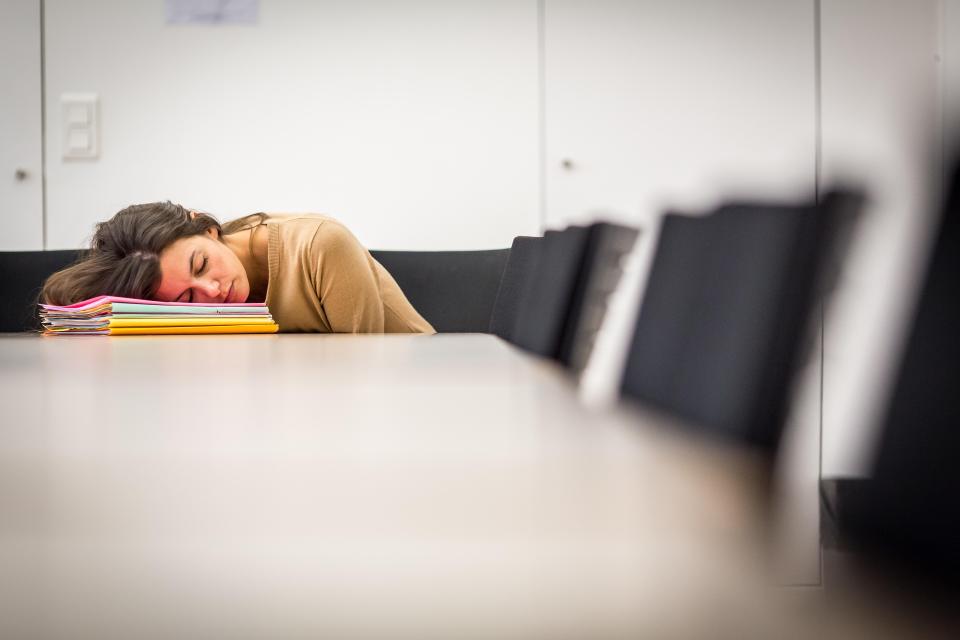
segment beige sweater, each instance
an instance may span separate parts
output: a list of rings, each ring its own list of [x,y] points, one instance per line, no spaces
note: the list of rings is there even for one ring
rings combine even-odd
[[[431,325],[413,308],[392,276],[377,262],[344,225],[332,218],[320,215],[271,216],[263,222],[267,227],[269,281],[266,296],[266,304],[282,332],[391,333],[436,333]]]

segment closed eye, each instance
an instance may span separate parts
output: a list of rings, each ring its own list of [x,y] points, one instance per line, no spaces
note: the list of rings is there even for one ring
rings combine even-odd
[[[194,275],[197,276],[201,275],[207,270],[208,260],[207,256],[203,256],[199,269],[196,270]],[[178,300],[184,302],[193,302],[193,293],[191,288],[185,292],[186,296],[186,299]]]

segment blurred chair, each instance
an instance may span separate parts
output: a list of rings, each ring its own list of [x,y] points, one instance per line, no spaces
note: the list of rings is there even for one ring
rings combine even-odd
[[[81,255],[81,250],[58,250],[54,251],[22,251],[0,252],[0,332],[16,332],[40,329],[36,306],[43,282],[55,272],[75,262]]]
[[[636,242],[638,235],[638,229],[606,223],[596,223],[589,227],[586,247],[559,349],[558,360],[578,374],[585,368],[607,311],[609,299],[619,284],[623,273],[624,261]]]
[[[879,443],[870,478],[824,480],[825,524],[834,529],[832,538],[838,548],[871,554],[871,565],[894,570],[893,577],[921,578],[926,586],[945,587],[955,594],[960,593],[960,507],[957,494],[960,482],[960,298],[960,163],[956,164],[923,283],[881,425]]]
[[[586,227],[569,227],[561,231],[549,230],[544,233],[541,252],[523,291],[513,331],[512,343],[532,353],[554,359],[558,357],[563,331],[586,246],[587,232]]]
[[[777,446],[786,413],[788,393],[807,325],[835,250],[840,247],[841,229],[849,226],[862,201],[856,194],[830,194],[821,205],[773,206],[758,204],[731,204],[703,217],[668,214],[664,219],[623,376],[622,393],[666,411],[708,431],[772,450]]]
[[[389,271],[414,307],[439,333],[456,332],[487,332],[504,268],[510,253],[509,249],[468,251],[371,251],[372,256]]]
[[[621,272],[621,259],[631,247],[637,235],[636,229],[605,223],[595,223],[589,226],[571,226],[561,231],[548,231],[544,236],[542,252],[526,285],[519,308],[512,340],[517,346],[536,354],[555,359],[568,366],[576,365],[578,370],[585,364],[604,313],[607,298],[615,286]]]
[[[518,236],[514,240],[501,279],[490,319],[489,332],[509,342],[513,342],[514,330],[524,294],[538,264],[543,246],[543,237]]]

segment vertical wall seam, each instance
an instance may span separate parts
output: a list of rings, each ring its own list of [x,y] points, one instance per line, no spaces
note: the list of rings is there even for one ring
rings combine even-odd
[[[819,204],[821,198],[822,160],[822,49],[821,26],[821,0],[813,0],[814,18],[814,136],[815,143],[814,156],[814,200]],[[824,386],[825,364],[825,318],[824,301],[820,300],[819,311],[819,387],[818,444],[817,493],[819,497],[819,485],[822,478],[823,467],[824,431]],[[819,550],[820,561],[818,565],[818,584],[823,585],[823,554],[821,546]]]
[[[822,162],[822,52],[821,29],[821,0],[813,0],[814,4],[814,124],[815,131],[814,170],[814,188],[816,201],[819,202],[821,196]]]
[[[546,108],[545,104],[546,84],[545,71],[546,67],[545,52],[545,0],[537,0],[538,59],[538,105],[539,189],[539,219],[540,233],[542,234],[546,228],[547,210],[546,179]]]
[[[40,20],[40,93],[41,103],[40,107],[41,129],[41,210],[42,232],[42,246],[44,250],[48,249],[47,189],[47,163],[46,142],[47,138],[46,123],[46,88],[45,33],[46,29],[45,22],[45,0],[39,0]]]
[[[950,169],[947,165],[952,159],[949,154],[956,152],[949,148],[950,144],[955,144],[947,129],[951,123],[948,119],[948,109],[952,101],[948,83],[948,17],[948,0],[938,0],[937,15],[939,22],[937,32],[938,40],[936,49],[938,97],[936,132],[939,144],[937,150],[938,157],[933,160],[939,168],[936,205],[942,209],[947,196],[948,173]]]

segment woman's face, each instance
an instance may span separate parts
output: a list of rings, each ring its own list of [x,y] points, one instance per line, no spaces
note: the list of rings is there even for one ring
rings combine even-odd
[[[161,282],[156,294],[158,300],[165,301],[211,303],[244,303],[249,295],[250,284],[244,268],[236,254],[219,239],[216,229],[210,228],[204,234],[178,239],[160,254]]]

